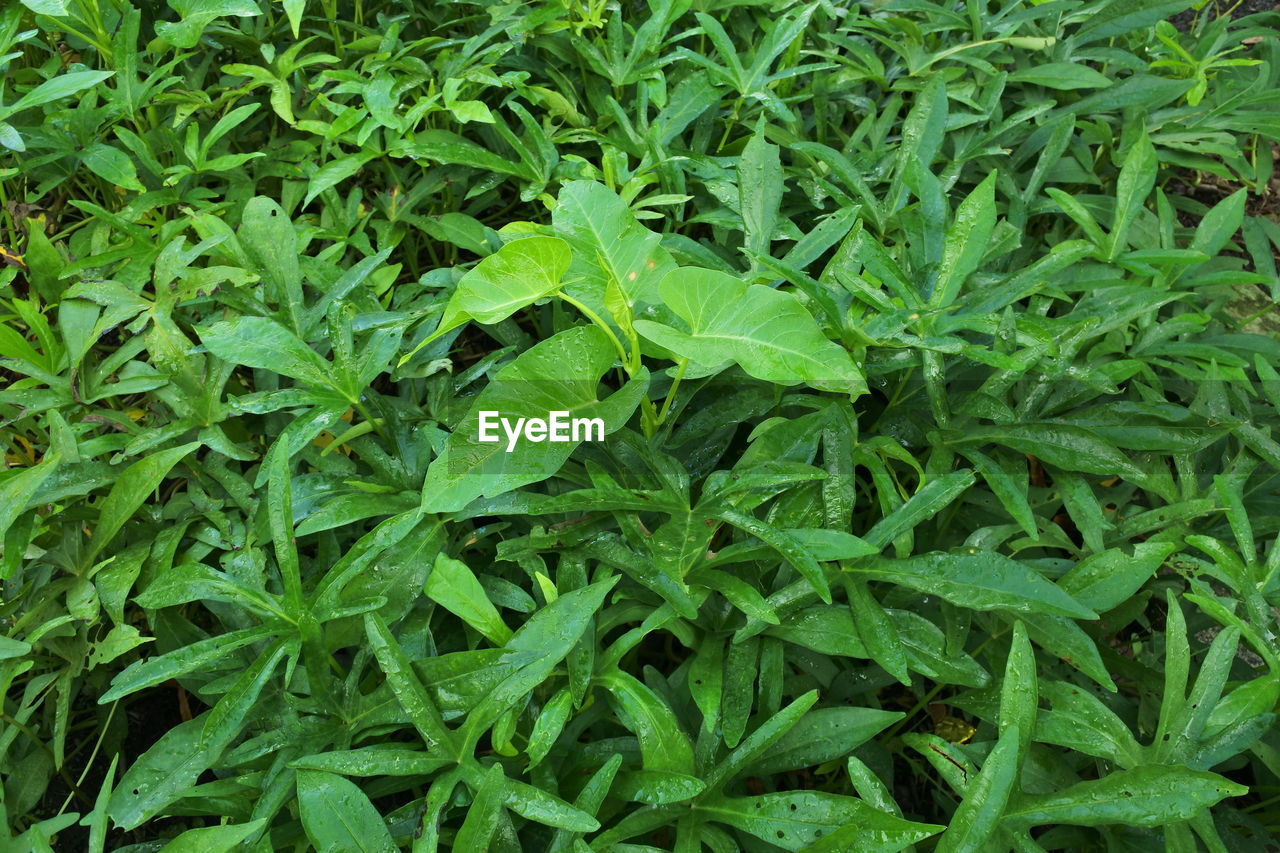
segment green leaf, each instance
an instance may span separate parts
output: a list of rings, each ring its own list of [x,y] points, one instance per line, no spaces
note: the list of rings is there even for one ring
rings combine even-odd
[[[274,200],[259,195],[245,203],[236,237],[265,286],[267,298],[276,305],[282,318],[294,332],[300,334],[303,327],[304,304],[297,232],[292,221]]]
[[[1076,601],[1060,588],[1024,564],[998,553],[970,548],[961,554],[936,552],[897,560],[882,558],[865,561],[846,570],[853,573],[895,583],[938,596],[955,604],[977,610],[1007,610],[1015,612],[1042,613],[1084,619],[1096,619],[1097,614]]]
[[[783,619],[782,624],[768,628],[767,633],[825,655],[835,655],[867,659],[868,653],[860,640],[849,608],[837,605],[815,605],[801,610]]]
[[[868,543],[878,548],[883,548],[901,535],[910,531],[927,519],[932,517],[950,504],[974,483],[974,473],[970,470],[959,470],[944,475],[927,483],[900,507],[877,523],[864,537]]]
[[[1096,643],[1084,630],[1071,619],[1051,614],[1027,612],[1021,615],[1031,639],[1039,646],[1085,674],[1109,691],[1115,692],[1117,688],[1102,660]]]
[[[89,557],[90,562],[108,545],[138,508],[143,504],[179,461],[200,446],[200,442],[193,442],[152,454],[131,465],[119,474],[106,498],[102,502],[93,534]]]
[[[787,735],[808,713],[818,698],[818,692],[811,690],[798,698],[774,715],[734,748],[733,752],[711,772],[707,779],[707,786],[716,791],[733,778],[762,753]],[[781,759],[784,764],[790,758],[785,754],[790,751],[784,747]]]
[[[110,689],[99,697],[98,704],[105,704],[144,689],[201,669],[214,662],[222,660],[235,651],[270,636],[279,629],[275,626],[263,626],[224,633],[190,643],[165,654],[135,662],[114,677]]]
[[[454,848],[458,850],[488,850],[491,839],[496,829],[502,810],[504,784],[506,780],[501,764],[495,763],[485,773],[462,825],[455,837]]]
[[[298,39],[299,35],[301,22],[305,8],[306,0],[282,0],[282,4],[288,18],[294,39]]]
[[[1119,549],[1112,549],[1088,556],[1060,579],[1059,585],[1080,603],[1100,613],[1113,609],[1129,599],[1151,578],[1164,562],[1176,549],[1176,544],[1167,542],[1139,542],[1134,545],[1132,554],[1127,554]]]
[[[856,393],[865,387],[862,374],[843,347],[827,339],[809,313],[793,295],[761,285],[749,285],[731,275],[711,270],[684,268],[672,271],[662,281],[658,289],[664,303],[688,324],[686,332],[649,320],[636,320],[635,329],[644,337],[707,369],[720,369],[732,362],[757,379],[786,384],[806,382],[818,388]]]
[[[696,777],[662,771],[642,770],[634,770],[622,775],[618,780],[611,793],[616,796],[628,801],[657,805],[687,801],[703,793],[707,786],[704,781]]]
[[[537,177],[525,163],[518,158],[501,157],[458,135],[444,130],[430,130],[416,134],[412,141],[398,142],[393,150],[398,155],[432,160],[441,163],[461,165],[476,168],[483,171],[514,176],[531,181]]]
[[[107,811],[117,826],[127,830],[137,827],[186,794],[197,778],[215,762],[230,743],[241,734],[246,719],[266,683],[286,651],[285,643],[279,642],[260,655],[253,665],[242,673],[232,690],[221,699],[214,709],[168,730],[129,767],[108,801]],[[206,725],[216,714],[220,722],[211,729]]]
[[[1011,72],[1007,82],[1024,82],[1059,90],[1071,90],[1091,88],[1104,88],[1111,85],[1113,81],[1103,74],[1086,65],[1072,62],[1049,62]]]
[[[264,829],[267,822],[264,818],[239,824],[226,824],[188,830],[167,843],[160,849],[160,853],[229,853],[239,847],[242,842]]]
[[[903,712],[857,707],[811,709],[787,732],[750,762],[747,768],[750,775],[761,777],[813,767],[826,762],[846,757],[861,745],[904,716]],[[738,747],[739,751],[751,741],[749,739]]]
[[[5,535],[21,514],[26,511],[28,505],[39,490],[58,466],[61,459],[57,453],[49,453],[37,465],[12,472],[0,482],[0,542],[4,541]]]
[[[600,828],[600,822],[583,810],[537,787],[509,778],[504,783],[503,804],[516,814],[550,827],[576,832],[594,832]]]
[[[1108,246],[1108,259],[1114,260],[1128,247],[1127,236],[1131,227],[1145,207],[1145,203],[1154,186],[1159,165],[1155,149],[1148,135],[1144,131],[1126,154],[1117,183],[1115,206]],[[1118,0],[1118,2],[1132,2],[1135,0]]]
[[[960,448],[959,453],[974,464],[975,468],[1004,508],[1029,537],[1037,537],[1038,533],[1035,518],[1028,500],[1028,481],[1025,471],[1015,470],[1011,472],[990,457],[974,449]]]
[[[1194,684],[1181,709],[1172,717],[1165,733],[1154,748],[1156,760],[1166,764],[1190,752],[1200,740],[1209,717],[1219,700],[1237,652],[1240,636],[1240,630],[1230,625],[1215,636],[1203,661]]]
[[[752,516],[727,508],[720,508],[713,513],[716,517],[754,536],[767,544],[790,562],[793,567],[813,586],[815,592],[826,602],[831,602],[831,594],[824,572],[811,553],[785,531],[778,530]]]
[[[400,361],[402,365],[424,346],[445,333],[471,320],[486,324],[494,324],[558,290],[571,261],[570,246],[560,238],[533,236],[507,243],[495,253],[483,259],[458,282],[436,330]]]
[[[567,291],[592,305],[605,305],[605,297],[611,285],[618,287],[632,309],[637,311],[660,302],[658,288],[661,281],[676,266],[670,255],[660,244],[661,236],[643,227],[622,199],[602,184],[588,181],[572,181],[560,190],[552,217],[554,229],[573,249],[573,258],[567,274],[572,283],[566,286]]]
[[[791,528],[784,531],[787,536],[801,545],[815,560],[825,562],[853,559],[878,553],[879,549],[864,539],[842,531],[819,528]],[[824,486],[829,482],[829,478],[823,481]]]
[[[1141,761],[1142,749],[1122,720],[1095,695],[1082,687],[1064,682],[1040,682],[1040,691],[1050,704],[1050,709],[1037,711],[1034,739],[1040,742],[1059,745],[1079,752],[1108,760],[1122,767],[1131,767]]]
[[[436,558],[433,570],[427,579],[424,591],[427,596],[462,619],[496,645],[504,645],[513,635],[491,602],[474,574],[466,564],[440,553]]]
[[[244,316],[231,320],[219,322],[200,330],[201,339],[208,351],[228,362],[271,371],[320,388],[335,388],[334,366],[315,352],[292,332],[272,319],[261,317]]]
[[[169,0],[169,5],[182,16],[179,22],[156,21],[156,34],[177,48],[191,48],[196,46],[206,27],[219,16],[253,17],[261,14],[261,9],[251,0]]]
[[[1244,220],[1247,190],[1241,189],[1223,199],[1212,207],[1200,220],[1189,248],[1203,252],[1211,257],[1220,253],[1226,246],[1228,242],[1240,229]]]
[[[29,9],[36,14],[52,16],[64,16],[69,14],[69,10],[66,4],[66,0],[20,0],[23,6]]]
[[[0,118],[4,118],[25,109],[38,106],[68,97],[93,86],[114,75],[115,71],[78,71],[59,75],[38,85],[9,106],[0,108]]]
[[[1045,462],[1065,470],[1108,476],[1118,475],[1128,480],[1141,481],[1145,476],[1128,458],[1111,444],[1093,432],[1084,428],[1066,424],[1029,422],[994,426],[976,426],[966,429],[962,435],[947,436],[949,443],[962,444],[992,442],[1029,454]]]
[[[535,767],[547,756],[559,737],[572,711],[573,697],[569,690],[562,688],[542,707],[529,738],[525,751],[529,758],[529,768]]]
[[[389,853],[399,850],[378,811],[357,785],[337,775],[313,770],[297,770],[296,777],[299,812],[307,836],[320,853],[345,853],[349,851]]]
[[[647,686],[627,673],[615,670],[597,677],[597,683],[609,691],[622,716],[638,739],[645,769],[687,775],[694,773],[692,748],[674,713],[666,703]]]
[[[1109,38],[1135,30],[1149,27],[1160,21],[1172,18],[1195,5],[1194,0],[1111,0],[1090,9],[1090,14],[1076,32],[1073,40],[1078,44]]]
[[[997,174],[993,171],[977,185],[958,207],[953,222],[947,231],[942,258],[930,303],[935,306],[947,306],[954,302],[964,282],[976,269],[987,251],[996,220],[994,193]]]
[[[469,713],[460,731],[463,743],[469,750],[508,708],[526,699],[531,691],[543,682],[569,653],[586,630],[604,598],[616,582],[616,578],[576,589],[562,595],[537,612],[513,635],[504,648],[513,654],[509,659],[519,662],[519,667],[490,690]]]
[[[1016,722],[1002,728],[999,739],[983,763],[980,771],[970,784],[946,831],[935,849],[940,853],[974,853],[983,849],[998,827],[1010,796],[1015,788],[1021,764],[1019,757],[1020,733]]]
[[[327,161],[311,174],[308,184],[308,189],[303,204],[307,205],[317,196],[357,173],[375,156],[373,152],[360,152]],[[297,25],[293,23],[291,14],[291,23],[296,31]],[[295,4],[301,6],[300,1]]]
[[[613,784],[619,768],[623,762],[622,754],[615,753],[599,768],[589,778],[574,801],[575,808],[587,814],[594,814],[602,805]],[[560,831],[555,834],[548,853],[556,853],[569,849],[569,832]]]
[[[427,512],[458,511],[480,495],[495,496],[527,484],[538,482],[554,474],[582,441],[531,443],[520,438],[508,453],[510,443],[505,435],[493,442],[480,442],[479,412],[492,410],[515,424],[519,418],[548,418],[550,412],[561,411],[569,418],[602,418],[604,435],[612,434],[627,422],[647,387],[648,375],[643,371],[619,390],[601,401],[598,390],[599,381],[614,363],[616,354],[606,334],[595,326],[573,327],[536,345],[499,371],[449,438],[444,453],[430,464],[424,484],[422,509]]]
[[[1045,824],[1091,826],[1118,824],[1137,827],[1158,827],[1189,818],[1226,798],[1240,796],[1248,792],[1248,788],[1214,773],[1177,766],[1147,765],[1113,772],[1100,779],[1080,782],[1060,792],[1025,796],[1007,813],[1006,820],[1014,826],[1033,826]]]
[[[774,235],[784,188],[779,147],[766,141],[762,124],[748,141],[737,163],[739,203],[743,222],[744,248],[749,255],[767,255]]]
[[[20,153],[26,151],[26,146],[21,134],[10,124],[6,122],[0,121],[0,144],[12,151]]]
[[[435,704],[414,672],[411,663],[384,622],[374,613],[366,613],[363,618],[370,645],[397,701],[430,749],[439,746],[447,755],[455,752],[454,735],[445,724]]]
[[[855,839],[859,853],[893,853],[936,833],[941,827],[913,822],[874,809],[855,798],[817,791],[790,791],[747,797],[717,797],[700,801],[698,809],[709,818],[729,825],[785,850],[847,850],[846,844]],[[836,836],[836,841],[823,840]]]
[[[496,232],[481,223],[473,217],[457,212],[450,212],[439,216],[423,219],[418,223],[429,235],[435,239],[450,243],[482,257],[489,255],[498,248],[499,238]],[[382,251],[389,255],[392,249],[388,248]]]
[[[694,654],[688,672],[688,688],[696,705],[703,715],[703,730],[709,732],[714,731],[719,721],[722,696],[724,648],[723,642],[717,637],[706,637]]]
[[[124,151],[103,143],[94,143],[84,150],[81,156],[82,163],[93,172],[115,186],[137,192],[144,192],[146,188],[138,179],[136,169],[132,160]]]
[[[755,637],[749,637],[739,642],[735,636],[723,658],[721,709],[721,737],[727,747],[736,748],[742,740],[752,708],[755,702],[761,640]]]
[[[1022,621],[1017,621],[1014,627],[1010,650],[1001,687],[998,727],[1001,734],[1012,728],[1019,733],[1017,748],[1017,764],[1021,767],[1034,732],[1039,696],[1035,656]]]
[[[970,686],[986,686],[991,677],[973,658],[964,653],[956,654],[954,649],[947,648],[947,640],[941,629],[923,616],[908,610],[886,610],[902,642],[911,669],[930,678]]]
[[[1109,243],[1108,239],[1094,217],[1085,206],[1068,193],[1056,187],[1047,187],[1045,191],[1059,206],[1084,232],[1085,237],[1099,249],[1105,248]]]
[[[21,657],[30,652],[32,648],[31,644],[0,635],[0,660],[9,660],[15,658]]]
[[[861,640],[871,658],[906,687],[911,685],[906,654],[896,628],[887,613],[862,580],[847,576],[843,580],[851,612]]]
[[[449,758],[427,755],[419,750],[374,746],[360,749],[335,750],[294,760],[289,764],[293,768],[320,771],[348,776],[428,776],[453,763]]]

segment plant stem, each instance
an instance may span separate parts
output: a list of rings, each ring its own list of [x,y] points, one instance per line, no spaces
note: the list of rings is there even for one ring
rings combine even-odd
[[[634,369],[626,352],[620,341],[610,326],[591,309],[581,302],[559,291],[556,296],[575,307],[581,312],[594,324],[604,331],[615,346],[624,369],[629,377],[634,376]]]
[[[663,406],[658,415],[656,425],[661,426],[665,421],[670,411],[671,405],[689,362],[689,358],[685,358],[680,361],[678,366],[676,375],[668,392],[664,400]]]

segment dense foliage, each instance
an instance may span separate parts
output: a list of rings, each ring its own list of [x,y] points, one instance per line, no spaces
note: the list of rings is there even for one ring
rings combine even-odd
[[[0,10],[0,372],[0,580],[0,767],[10,849],[609,851],[1263,851],[1280,828],[1280,544],[1280,397],[1275,146],[1280,137],[1280,13],[1236,18],[1189,0],[758,2],[754,0],[548,0],[488,4],[367,0],[20,0]],[[605,442],[523,443],[512,452],[471,438],[480,410],[532,416],[562,409],[604,420]]]

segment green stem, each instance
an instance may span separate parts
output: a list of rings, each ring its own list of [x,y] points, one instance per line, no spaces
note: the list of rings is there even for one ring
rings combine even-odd
[[[120,701],[118,698],[111,706],[110,710],[83,770],[77,780],[76,785],[83,785],[85,779],[93,765]],[[76,795],[76,791],[70,791],[56,814],[62,815]],[[90,721],[96,725],[96,721]]]
[[[717,154],[721,151],[726,143],[731,132],[738,119],[740,110],[743,104],[743,98],[739,97],[735,102],[731,115],[727,121],[723,135],[716,149]]]
[[[365,420],[370,423],[373,429],[384,439],[388,438],[382,429],[383,421],[372,416],[366,405],[361,400],[357,399],[351,401],[353,405]]]
[[[610,326],[592,310],[584,304],[562,292],[557,292],[556,296],[575,307],[581,312],[593,323],[602,329],[607,335],[615,347],[623,366],[629,377],[634,375],[634,369],[626,352],[620,341]]]
[[[678,366],[676,375],[666,396],[661,410],[658,415],[656,425],[661,426],[665,421],[670,411],[672,403],[689,362],[688,357],[681,360]]]

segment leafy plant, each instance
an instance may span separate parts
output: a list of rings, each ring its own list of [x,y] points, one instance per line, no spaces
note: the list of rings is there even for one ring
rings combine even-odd
[[[41,850],[1019,850],[1267,850],[1276,829],[1280,484],[1280,346],[1265,295],[1280,296],[1271,150],[1279,140],[1276,15],[1208,18],[1184,34],[1164,23],[1191,2],[872,4],[710,2],[467,4],[25,0],[0,12],[0,250],[0,442],[0,666],[6,848]],[[483,442],[476,425],[487,411],[532,419],[559,410],[601,420],[604,440]]]

